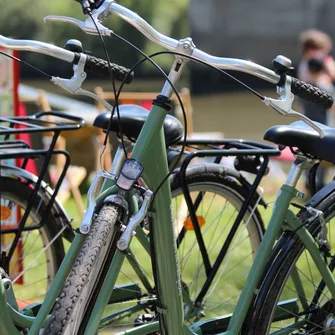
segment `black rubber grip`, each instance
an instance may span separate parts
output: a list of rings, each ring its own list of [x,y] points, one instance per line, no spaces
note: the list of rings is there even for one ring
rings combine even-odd
[[[110,72],[109,68],[108,63],[107,61],[96,57],[87,55],[87,58],[85,66],[85,71],[89,71],[90,72],[99,74],[101,76],[106,77],[110,77]],[[126,68],[116,64],[112,63],[110,63],[110,67],[112,71],[113,77],[113,78],[117,80],[122,81],[125,79],[125,83],[128,84],[133,80],[134,74],[133,72],[128,75],[128,74],[130,70]]]
[[[316,104],[325,108],[326,109],[328,109],[333,105],[334,101],[332,96],[324,91],[312,85],[292,77],[292,81],[291,85],[292,93],[304,99],[305,100],[310,101]]]

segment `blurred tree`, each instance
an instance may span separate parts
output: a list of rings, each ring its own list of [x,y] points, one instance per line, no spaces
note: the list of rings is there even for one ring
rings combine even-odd
[[[7,2],[0,12],[0,35],[11,36],[22,39],[35,39],[63,46],[68,39],[75,38],[81,40],[85,50],[91,50],[96,55],[106,59],[99,37],[86,35],[73,25],[62,23],[43,23],[43,17],[52,14],[76,17],[83,20],[84,18],[79,5],[71,0],[54,1],[36,0],[32,2],[27,0]],[[186,9],[188,0],[172,0],[168,1],[160,0],[122,0],[121,4],[136,12],[162,33],[179,38],[184,37],[187,30]],[[152,52],[158,49],[131,26],[126,22],[111,16],[106,23],[108,27],[146,52]],[[125,66],[130,66],[142,57],[123,42],[115,38],[104,38],[111,60]],[[63,75],[69,74],[70,66],[46,56],[40,56],[30,53],[22,53],[22,58],[52,74]],[[36,72],[22,67],[23,76],[36,76]],[[149,67],[143,67],[136,74],[148,73]]]

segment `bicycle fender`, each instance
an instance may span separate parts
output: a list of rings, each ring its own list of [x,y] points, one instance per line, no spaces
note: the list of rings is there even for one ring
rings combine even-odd
[[[236,170],[226,166],[222,164],[210,163],[206,163],[204,164],[198,164],[190,165],[187,169],[186,174],[191,173],[201,173],[206,172],[218,174],[236,179],[241,185],[249,191],[251,189],[252,185],[240,172]],[[259,203],[265,208],[267,208],[267,204],[263,197],[256,191],[256,197],[260,196],[260,200]],[[173,171],[172,178],[176,178],[179,172],[180,172],[180,168],[178,168]]]
[[[59,225],[59,230],[66,225],[69,229],[64,229],[63,236],[65,238],[71,242],[74,237],[74,233],[70,224],[72,220],[68,216],[63,206],[56,197],[51,210],[52,215],[56,218]],[[28,185],[35,186],[38,180],[38,176],[20,168],[12,166],[8,166],[0,165],[1,176],[4,177],[14,179],[22,179]],[[39,195],[47,204],[54,192],[53,190],[46,182],[42,181],[40,188],[38,192]]]
[[[327,197],[331,194],[333,193],[333,197],[335,201],[335,179],[333,179],[330,183],[326,185],[308,200],[305,206],[309,206],[314,207],[318,205],[320,203]]]

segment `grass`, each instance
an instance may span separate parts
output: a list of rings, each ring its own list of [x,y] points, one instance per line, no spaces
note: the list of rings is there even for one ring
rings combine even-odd
[[[232,312],[241,289],[243,286],[253,258],[247,231],[240,231],[236,240],[233,244],[223,264],[224,271],[217,276],[214,282],[216,289],[215,291],[209,291],[210,297],[206,304],[206,315],[209,317],[214,317]],[[214,264],[217,256],[238,212],[223,199],[216,196],[213,202],[213,197],[208,194],[202,204],[200,215],[204,217],[205,224],[203,228],[205,244],[209,251],[210,263]],[[191,298],[194,299],[205,281],[206,276],[198,246],[196,242],[194,231],[189,230],[179,250],[179,256],[181,260],[180,266],[183,283],[188,288]],[[141,265],[143,271],[153,285],[151,266],[149,257],[143,250],[143,248],[135,238],[131,245],[131,249]],[[126,261],[122,268],[122,272],[119,276],[117,284],[131,283],[133,280],[137,282],[139,281],[132,267]],[[131,306],[135,302],[124,302],[108,309],[108,313],[124,308]],[[174,214],[179,213],[183,205],[182,201],[180,196],[174,203]],[[124,323],[132,323],[136,315],[121,321],[123,326]],[[186,216],[178,218],[177,226],[182,226]],[[70,209],[73,213],[73,205],[69,202],[65,205],[70,206]],[[143,292],[147,292],[140,283],[139,284]],[[268,210],[264,215],[268,215],[270,211]]]
[[[247,233],[242,231],[239,235],[239,240],[235,243],[225,259],[229,260],[220,267],[223,268],[222,277],[215,280],[215,290],[208,292],[211,294],[204,308],[207,317],[212,317],[232,312],[240,292],[243,286],[253,258],[251,252]],[[213,264],[229,231],[236,213],[233,208],[228,208],[223,199],[210,200],[203,202],[200,215],[204,217],[205,224],[203,228],[205,244],[208,248],[211,263]],[[195,240],[195,233],[189,229],[181,248],[179,248],[180,266],[183,283],[189,291],[191,298],[195,297],[205,279],[205,272],[202,265],[200,252]],[[16,286],[15,292],[22,291],[23,295],[19,299],[31,301],[29,296],[40,296],[44,294],[44,289],[41,289],[41,285],[36,285],[37,278],[46,272],[44,267],[33,267],[29,275],[24,276],[24,286]],[[143,251],[143,247],[134,239],[131,245],[131,249],[141,265],[142,270],[153,284],[150,260],[149,256]],[[133,281],[140,282],[130,264],[126,261],[119,276],[117,284],[131,283]],[[310,268],[310,257],[307,255],[299,261],[299,269],[314,279],[318,277],[318,273]],[[73,225],[78,228],[80,221],[74,201],[70,199],[64,206],[69,216],[74,218]],[[134,304],[134,302],[124,302],[107,309],[106,314]],[[264,222],[268,222],[272,210],[270,209],[260,209]],[[183,205],[180,199],[174,202],[174,214],[176,218]],[[284,290],[284,298],[292,298],[292,283],[288,282],[288,289]],[[34,244],[26,243],[24,250],[39,249],[41,244],[30,242]],[[124,323],[132,324],[137,314],[123,320],[119,323],[120,327]],[[314,286],[306,284],[307,296],[312,296]],[[334,230],[330,230],[330,241],[334,241],[335,235]],[[276,195],[272,194],[268,198],[270,202],[274,202]],[[177,226],[186,219],[180,216]],[[224,214],[219,216],[221,209],[225,209]],[[37,237],[32,233],[31,242]],[[28,255],[27,261],[34,256]],[[105,333],[110,335],[110,329]],[[139,284],[144,292],[143,285]],[[68,249],[69,244],[65,244]]]

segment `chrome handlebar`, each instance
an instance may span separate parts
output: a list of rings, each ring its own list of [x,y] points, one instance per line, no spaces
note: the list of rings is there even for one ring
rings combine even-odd
[[[103,4],[97,9],[93,11],[93,16],[98,25],[101,34],[107,36],[112,35],[112,31],[102,25],[99,21],[105,18],[110,14],[116,15],[128,22],[154,43],[170,51],[175,51],[182,52],[182,48],[179,48],[181,42],[158,32],[150,24],[137,14],[124,6],[118,4],[113,0],[105,0]],[[277,84],[281,77],[273,71],[267,68],[250,61],[232,58],[215,57],[202,51],[194,46],[192,54],[194,58],[209,64],[220,69],[229,70],[233,70],[247,73],[256,76],[273,84]],[[90,17],[87,18],[86,21],[82,21],[69,17],[55,16],[51,15],[44,18],[45,22],[56,21],[71,23],[77,26],[85,32],[89,34],[97,35],[98,33]],[[188,50],[185,50],[185,54],[189,54]]]
[[[253,75],[274,84],[278,84],[280,80],[280,75],[267,68],[250,61],[232,58],[216,57],[197,49],[190,38],[177,41],[156,31],[152,26],[137,14],[130,10],[118,4],[113,0],[106,0],[99,8],[94,11],[92,15],[97,24],[99,30],[102,35],[109,36],[113,34],[111,30],[105,27],[101,24],[101,20],[106,18],[110,14],[115,14],[128,22],[154,43],[171,51],[176,51],[181,54],[190,55],[194,58],[209,64],[219,69],[240,71]],[[75,55],[73,52],[42,42],[26,40],[18,40],[10,39],[0,35],[0,46],[11,49],[37,52],[61,59],[70,63],[74,63]],[[298,113],[294,112],[291,108],[294,96],[291,92],[291,87],[287,84],[291,82],[291,78],[287,76],[285,86],[279,89],[280,99],[265,98],[264,102],[268,105],[272,106],[279,114],[286,116],[292,116],[301,119],[307,123],[319,133],[322,138],[324,135],[323,131],[310,120]],[[59,78],[53,78],[53,82],[74,94],[81,94],[89,96],[101,102],[110,110],[111,106],[91,92],[80,89],[80,77],[83,81],[86,76],[82,65],[78,66],[74,65],[75,74],[73,78],[64,81]],[[47,16],[44,22],[53,21],[57,21],[71,23],[79,27],[85,32],[89,34],[98,34],[95,26],[90,16],[84,21],[69,17],[57,16]],[[86,61],[81,58],[81,62]]]
[[[73,62],[75,58],[75,54],[72,52],[63,48],[58,47],[51,44],[46,43],[38,41],[30,40],[21,40],[11,39],[0,35],[0,47],[21,51],[27,51],[36,52],[57,58],[65,61],[70,63],[74,63]]]
[[[218,57],[213,56],[204,52],[199,49],[194,48],[192,55],[192,57],[209,64],[220,69],[229,70],[234,70],[251,74],[276,85],[280,80],[280,76],[273,71],[269,69],[252,62],[239,59]],[[112,0],[105,0],[105,3],[109,3],[109,12],[120,17],[132,25],[150,40],[156,44],[171,51],[175,51],[180,43],[179,41],[164,35],[155,30],[152,26],[137,14],[130,10],[118,4]]]

